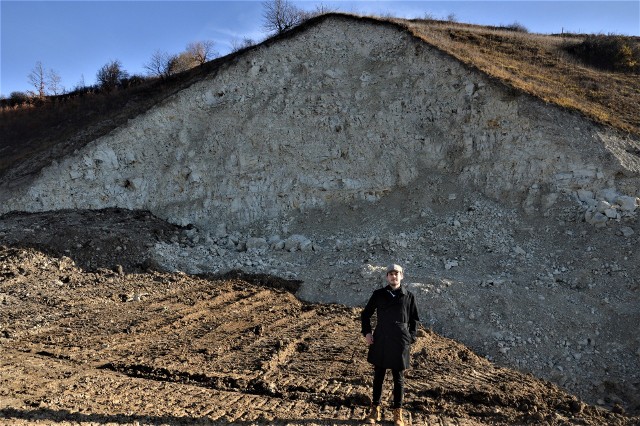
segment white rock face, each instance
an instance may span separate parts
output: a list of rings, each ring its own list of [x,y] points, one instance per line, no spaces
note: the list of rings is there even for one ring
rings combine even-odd
[[[550,206],[564,194],[590,200],[597,190],[621,184],[616,179],[637,180],[637,164],[625,160],[629,155],[622,147],[626,142],[575,115],[515,93],[394,27],[334,17],[311,27],[292,38],[261,46],[225,65],[218,73],[176,94],[167,101],[46,169],[26,188],[3,194],[0,212],[119,207],[146,210],[179,225],[191,224],[214,230],[218,224],[244,225],[260,219],[275,218],[287,212],[354,200],[375,201],[394,188],[405,186],[420,175],[434,172],[450,174],[462,188],[473,187],[496,200],[524,207],[528,213]],[[621,212],[634,212],[638,185],[630,184],[617,192]],[[598,211],[597,224],[613,217]]]
[[[372,290],[384,283],[384,266],[394,261],[407,267],[406,283],[417,295],[424,325],[465,343],[481,353],[588,395],[601,395],[590,387],[616,379],[638,384],[637,330],[625,324],[638,324],[639,200],[640,143],[596,126],[580,117],[514,92],[393,27],[334,16],[290,38],[248,51],[206,79],[196,83],[75,153],[46,168],[27,186],[0,189],[0,212],[118,207],[147,210],[174,223],[197,225],[184,232],[186,239],[156,244],[154,261],[168,269],[197,273],[223,273],[236,268],[303,281],[298,296],[304,300],[363,306]]]

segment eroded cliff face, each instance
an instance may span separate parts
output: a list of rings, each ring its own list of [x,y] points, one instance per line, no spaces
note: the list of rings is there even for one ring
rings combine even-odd
[[[44,169],[27,188],[10,193],[0,212],[118,207],[147,210],[174,223],[212,229],[219,222],[242,225],[296,210],[355,200],[375,201],[388,192],[433,172],[449,175],[463,188],[476,189],[499,201],[522,206],[530,212],[553,205],[560,197],[575,197],[587,205],[599,190],[607,188],[616,195],[637,196],[637,158],[624,149],[625,142],[580,117],[519,94],[456,61],[393,26],[335,17],[322,21],[291,38],[267,44],[246,53],[211,77],[199,82],[72,155]],[[617,178],[635,184],[617,184]]]
[[[595,125],[581,117],[519,93],[462,64],[394,26],[333,15],[289,37],[264,44],[233,59],[207,79],[199,81],[116,130],[46,168],[29,185],[0,187],[0,212],[119,207],[146,210],[175,224],[196,226],[147,248],[151,254],[138,253],[145,228],[100,211],[93,227],[73,220],[74,213],[48,214],[38,223],[7,216],[0,225],[0,240],[14,244],[28,243],[35,233],[64,246],[59,251],[77,258],[132,259],[147,256],[163,268],[194,273],[224,273],[235,269],[302,280],[297,296],[305,300],[362,306],[371,291],[384,282],[380,273],[390,261],[406,265],[408,286],[416,293],[425,326],[464,342],[484,356],[554,381],[592,399],[614,403],[620,398],[636,408],[640,347],[635,325],[639,320],[637,299],[640,258],[637,215],[640,186],[640,142]],[[114,247],[97,244],[94,254],[89,242],[95,233],[104,233]],[[72,231],[55,235],[56,220],[64,223]],[[125,232],[127,239],[113,236]]]

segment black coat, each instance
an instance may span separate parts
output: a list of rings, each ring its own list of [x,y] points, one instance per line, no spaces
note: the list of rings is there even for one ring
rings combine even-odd
[[[398,290],[392,293],[390,285],[373,292],[371,297],[361,314],[362,334],[365,335],[371,332],[371,317],[377,311],[377,324],[373,333],[374,343],[370,345],[367,360],[375,366],[399,370],[403,370],[409,367],[410,344],[415,342],[419,318],[414,295],[403,286]]]

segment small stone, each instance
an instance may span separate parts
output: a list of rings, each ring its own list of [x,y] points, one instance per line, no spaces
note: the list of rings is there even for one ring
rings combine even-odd
[[[227,233],[226,224],[222,223],[217,225],[215,233],[215,237],[220,238],[228,237],[227,236],[228,234]]]
[[[609,218],[614,219],[618,218],[618,213],[615,209],[611,208],[604,210],[605,217],[606,216]]]
[[[601,198],[611,203],[615,202],[615,200],[619,195],[614,188],[607,188],[598,192],[598,198]]]
[[[446,270],[450,270],[451,268],[459,266],[459,264],[457,260],[446,260],[444,265]]]
[[[307,238],[302,235],[294,234],[285,240],[284,249],[291,252],[295,251],[300,250],[303,245],[306,250],[310,248],[311,241]]]
[[[268,244],[265,238],[261,238],[251,237],[246,242],[246,246],[247,250],[255,249],[256,250],[264,249],[268,248]]]
[[[615,199],[615,201],[620,207],[623,211],[627,212],[631,212],[635,211],[639,203],[639,199],[636,197],[624,196],[620,196]]]
[[[610,209],[611,208],[611,204],[606,201],[602,200],[600,200],[597,205],[596,207],[597,211],[604,214],[606,210]]]
[[[577,195],[579,200],[586,203],[594,199],[594,195],[592,191],[584,190],[583,191],[582,189],[577,191]]]
[[[281,241],[282,241],[280,235],[273,235],[268,238],[268,243],[271,245],[275,244]]]
[[[514,252],[519,255],[526,255],[526,251],[519,246],[517,246],[514,248]]]
[[[588,224],[589,223],[596,226],[600,225],[603,225],[607,223],[608,219],[605,215],[597,211],[594,215],[587,219]]]
[[[631,236],[635,233],[633,229],[629,227],[625,226],[625,227],[620,228],[620,233],[621,231],[622,236],[626,237],[630,237]]]

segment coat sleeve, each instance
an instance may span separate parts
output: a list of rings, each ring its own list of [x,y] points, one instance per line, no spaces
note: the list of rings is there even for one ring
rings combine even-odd
[[[416,341],[417,337],[417,328],[420,321],[417,306],[415,300],[415,298],[412,294],[409,309],[409,330],[411,338],[412,343]]]
[[[372,332],[371,322],[371,318],[374,313],[376,308],[375,301],[375,294],[373,294],[366,305],[361,314],[361,327],[362,325],[361,331],[363,336],[366,336],[367,334]]]

